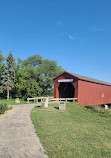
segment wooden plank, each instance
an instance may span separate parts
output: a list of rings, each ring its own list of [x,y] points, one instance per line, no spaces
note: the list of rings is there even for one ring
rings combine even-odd
[[[35,103],[35,100],[38,104],[39,98],[41,102],[45,101],[43,100],[47,98],[49,99],[49,103],[56,101],[57,102],[58,100],[58,102],[62,101],[69,102],[67,101],[72,100],[73,102],[78,99],[76,98],[60,98],[46,97],[36,97],[32,98],[27,98],[28,104],[30,100],[34,100]]]

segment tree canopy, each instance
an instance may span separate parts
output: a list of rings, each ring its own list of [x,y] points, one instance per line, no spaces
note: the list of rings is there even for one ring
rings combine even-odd
[[[8,56],[9,57],[4,58],[0,52],[0,62],[1,66],[0,77],[1,78],[0,85],[1,89],[0,93],[3,98],[9,98],[9,91],[10,93],[10,97],[13,98],[17,97],[26,99],[28,97],[47,96],[52,96],[53,94],[53,78],[54,78],[58,75],[64,71],[64,70],[62,67],[58,66],[56,61],[51,60],[47,59],[44,59],[39,55],[38,54],[31,56],[24,60],[21,60],[19,57],[15,62],[15,60],[11,51]],[[5,61],[5,62],[2,61],[6,60]]]

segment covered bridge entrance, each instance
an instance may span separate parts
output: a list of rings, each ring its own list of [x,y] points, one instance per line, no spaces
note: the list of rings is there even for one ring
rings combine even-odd
[[[74,98],[74,94],[75,90],[74,85],[73,87],[72,83],[66,83],[68,82],[62,83],[64,82],[60,83],[58,90],[59,88],[59,98]]]

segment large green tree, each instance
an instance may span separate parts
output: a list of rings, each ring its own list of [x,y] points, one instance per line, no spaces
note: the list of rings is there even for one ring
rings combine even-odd
[[[22,61],[22,65],[20,67],[20,62],[18,66],[17,64],[16,79],[15,84],[16,91],[16,95],[17,97],[21,97],[28,98],[26,97],[44,96],[49,96],[53,95],[53,78],[55,77],[64,71],[61,67],[59,67],[55,61],[50,60],[46,59],[41,59],[43,58],[39,55],[35,55],[28,57],[26,60]]]
[[[3,62],[4,58],[0,52],[0,68],[1,66],[0,73],[0,79],[1,77],[0,86],[0,90],[2,90],[3,97],[4,95],[5,97],[7,93],[7,99],[9,99],[9,93],[12,98],[18,97],[23,98],[40,96],[49,96],[53,95],[53,78],[55,77],[64,71],[60,66],[58,66],[56,62],[52,60],[47,59],[43,59],[40,55],[35,55],[31,56],[24,60],[21,60],[19,57],[18,59],[15,67],[15,61],[13,57],[12,51],[11,51],[8,56],[9,57],[5,58],[5,62]]]
[[[30,56],[25,60],[23,62],[23,66],[28,66],[35,67],[39,67],[39,66],[42,62],[42,57],[41,56],[36,54],[37,55]]]
[[[9,99],[9,94],[12,89],[13,88],[14,88],[15,73],[15,61],[13,57],[12,51],[11,50],[7,58],[6,59],[6,64],[4,68],[4,71],[2,72],[1,79],[1,88],[2,92],[7,91],[7,99]]]
[[[42,62],[39,67],[38,69],[40,74],[40,80],[39,84],[43,91],[42,90],[42,95],[53,95],[53,78],[54,78],[58,75],[64,71],[64,69],[63,69],[59,66],[57,66],[57,63],[55,61],[47,59],[43,60],[42,61]]]
[[[28,97],[33,97],[40,96],[41,94],[42,89],[41,88],[39,85],[38,80],[38,70],[36,68],[30,67],[26,67],[23,69],[19,70],[16,74],[15,81],[16,97],[21,97],[26,99]]]

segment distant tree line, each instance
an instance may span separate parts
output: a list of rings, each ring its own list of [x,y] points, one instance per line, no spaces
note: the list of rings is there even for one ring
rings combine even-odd
[[[9,57],[4,57],[2,52],[0,50],[0,97],[9,99],[10,98],[22,98],[26,99],[27,97],[46,96],[52,96],[53,94],[53,81],[52,79],[64,71],[60,66],[58,66],[56,62],[52,60],[47,59],[43,59],[40,55],[34,55],[29,57],[25,60],[21,60],[19,57],[16,61],[13,56],[12,52],[11,50],[8,56]]]

